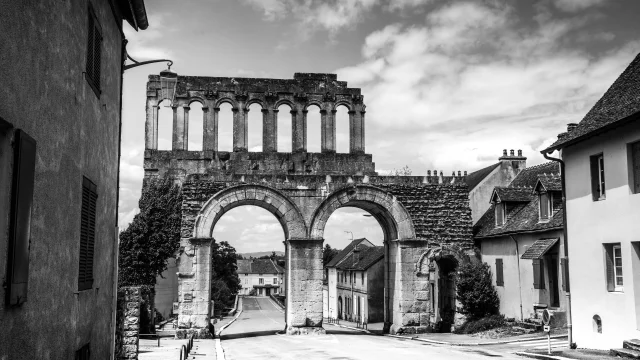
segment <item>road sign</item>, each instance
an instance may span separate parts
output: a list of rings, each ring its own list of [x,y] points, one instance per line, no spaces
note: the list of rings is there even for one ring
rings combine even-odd
[[[550,312],[546,309],[544,309],[542,313],[542,318],[543,322],[545,325],[549,325],[551,317],[551,316]]]
[[[548,325],[544,325],[543,327],[543,331],[545,332],[549,332],[550,330],[550,326]]]

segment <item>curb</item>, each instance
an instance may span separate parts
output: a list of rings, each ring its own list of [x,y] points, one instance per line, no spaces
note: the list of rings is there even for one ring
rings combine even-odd
[[[372,335],[376,335],[365,329],[356,328],[349,326],[337,324],[331,323],[330,323],[326,325],[330,325],[345,328],[357,331],[366,333]]]
[[[551,355],[539,354],[523,352],[517,352],[514,354],[524,357],[536,359],[549,360],[573,360],[571,359],[566,357],[556,356]]]
[[[215,334],[215,336],[219,338],[221,332],[229,326],[236,321],[243,311],[241,308],[240,309],[235,316],[231,321],[220,328]]]
[[[442,341],[435,340],[424,338],[420,338],[416,336],[411,337],[407,336],[385,334],[383,335],[386,336],[404,339],[420,341],[433,344],[455,346],[484,346],[505,344],[512,343],[531,341],[547,340],[547,337],[526,338],[495,341],[487,342],[465,343],[457,343]],[[551,339],[562,338],[566,337],[568,335],[555,335],[550,337]]]

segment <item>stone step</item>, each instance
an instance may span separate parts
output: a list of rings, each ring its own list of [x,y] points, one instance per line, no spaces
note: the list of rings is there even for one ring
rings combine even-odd
[[[636,359],[640,359],[640,351],[630,349],[626,349],[622,348],[623,349],[611,349],[609,353],[613,356],[624,358]]]
[[[629,339],[631,340],[627,340],[623,341],[623,348],[625,349],[629,349],[633,350],[640,351],[640,339]]]

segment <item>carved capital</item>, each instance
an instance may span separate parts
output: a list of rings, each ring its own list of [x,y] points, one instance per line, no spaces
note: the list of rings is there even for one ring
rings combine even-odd
[[[208,90],[204,92],[204,94],[205,98],[210,100],[218,98],[218,93],[211,90]]]
[[[274,92],[268,91],[266,92],[265,93],[265,99],[266,101],[275,102],[278,98],[278,94]]]
[[[323,101],[328,102],[335,102],[336,100],[336,95],[334,94],[329,93],[331,92],[326,92],[323,97]]]
[[[305,93],[303,92],[299,92],[301,93],[296,93],[294,94],[294,98],[299,101],[306,101],[308,99],[308,95]]]
[[[363,95],[359,95],[353,94],[352,97],[352,103],[357,104],[359,104],[363,102]]]
[[[245,91],[240,91],[235,93],[235,99],[238,101],[243,102],[247,100],[248,98],[248,93]]]

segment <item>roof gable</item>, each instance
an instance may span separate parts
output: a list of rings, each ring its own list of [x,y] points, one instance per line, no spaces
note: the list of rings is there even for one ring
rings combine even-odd
[[[373,265],[379,261],[384,258],[384,246],[373,246],[371,247],[367,247],[356,252],[352,252],[351,256],[346,256],[343,260],[339,262],[336,268],[342,270],[354,270],[361,271],[366,270]]]
[[[355,239],[337,254],[325,267],[334,267],[347,256],[347,255],[351,253],[356,246],[361,246],[372,247],[374,246],[370,241],[365,238],[358,238],[360,239]]]
[[[560,174],[541,174],[543,175],[538,175],[538,179],[534,187],[534,191],[537,192],[544,191],[548,192],[553,191],[562,191],[561,178]]]
[[[483,180],[496,168],[501,165],[499,161],[498,163],[490,165],[482,169],[476,171],[469,174],[465,177],[465,181],[470,191],[474,189]]]

